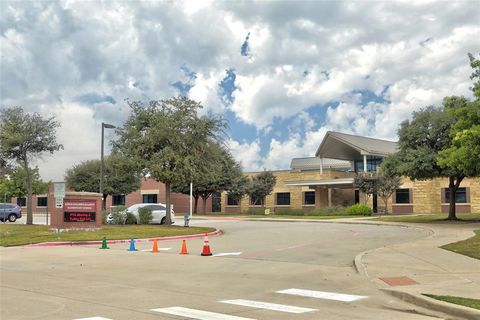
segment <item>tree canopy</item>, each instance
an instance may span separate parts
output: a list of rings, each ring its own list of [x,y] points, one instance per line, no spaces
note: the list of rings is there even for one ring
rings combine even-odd
[[[0,111],[0,158],[14,161],[25,169],[27,178],[27,188],[28,192],[27,203],[27,224],[33,224],[32,207],[32,195],[33,191],[32,180],[32,170],[30,166],[33,161],[41,157],[42,154],[47,152],[52,154],[64,147],[56,141],[56,130],[60,125],[53,116],[45,119],[38,113],[26,113],[21,107],[5,108]]]
[[[232,155],[219,143],[212,141],[208,141],[206,151],[204,157],[196,159],[195,167],[196,169],[191,181],[184,180],[182,184],[177,183],[173,185],[173,191],[189,194],[190,190],[190,181],[193,184],[192,194],[195,201],[194,208],[194,212],[197,213],[197,206],[199,197],[203,199],[203,211],[205,214],[206,208],[206,200],[215,192],[221,192],[231,188],[237,180],[239,176],[243,176],[240,166],[234,159]]]
[[[141,177],[135,173],[135,165],[129,159],[113,154],[104,159],[104,193],[103,197],[105,202],[108,195],[112,195],[127,194],[140,188],[140,181]],[[89,160],[80,163],[67,170],[65,177],[67,187],[77,191],[98,192],[98,188],[100,179],[100,174],[101,160]]]
[[[247,192],[252,200],[255,204],[259,203],[262,206],[264,206],[265,197],[271,193],[276,183],[276,178],[271,171],[264,171],[251,177],[247,188]]]
[[[166,100],[152,100],[146,105],[140,101],[127,102],[131,109],[131,114],[123,126],[117,130],[119,137],[114,143],[114,149],[121,155],[126,156],[139,165],[138,169],[144,175],[149,175],[156,180],[165,183],[167,212],[166,221],[170,225],[170,194],[172,185],[180,185],[195,178],[199,171],[197,167],[198,159],[204,158],[208,149],[208,141],[218,141],[225,125],[222,119],[206,116],[199,116],[198,111],[202,108],[201,104],[185,97],[179,97]]]

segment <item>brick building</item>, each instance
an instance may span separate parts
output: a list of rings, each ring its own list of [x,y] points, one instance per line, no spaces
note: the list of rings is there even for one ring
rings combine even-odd
[[[355,174],[359,172],[373,172],[377,170],[381,163],[383,157],[396,152],[397,148],[396,142],[334,132],[328,132],[316,152],[316,157],[292,159],[290,170],[273,171],[277,181],[272,194],[265,198],[265,207],[273,211],[281,209],[297,209],[310,210],[327,207],[338,206],[347,206],[364,201],[364,195],[354,188],[353,183]],[[401,187],[394,193],[387,206],[389,211],[395,214],[418,213],[447,213],[449,206],[448,178],[440,178],[423,181],[413,181],[403,176]],[[456,208],[458,213],[480,212],[480,178],[465,178],[462,182],[456,196],[457,203]],[[221,198],[222,212],[242,212],[261,207],[254,200],[245,195],[239,203],[229,198],[227,194],[223,193]],[[368,201],[374,210],[383,206],[383,202],[374,196]],[[246,175],[254,175],[258,173],[253,172]]]

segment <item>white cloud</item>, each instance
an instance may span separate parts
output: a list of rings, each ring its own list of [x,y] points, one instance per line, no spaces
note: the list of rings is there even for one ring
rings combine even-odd
[[[225,76],[225,69],[235,69],[236,78],[235,102],[229,108],[240,121],[254,125],[259,136],[248,142],[239,137],[229,143],[246,168],[259,170],[266,166],[285,168],[293,156],[313,155],[327,128],[342,131],[394,139],[399,122],[410,116],[411,112],[429,104],[439,105],[446,95],[471,95],[468,88],[471,84],[467,52],[478,52],[478,41],[480,37],[479,14],[468,1],[395,2],[329,1],[306,2],[288,1],[225,1],[140,2],[113,1],[101,2],[69,1],[13,2],[2,2],[0,13],[1,47],[0,107],[22,105],[27,110],[57,115],[63,126],[60,132],[63,137],[76,139],[78,143],[45,162],[41,167],[45,179],[59,178],[59,170],[84,157],[94,156],[99,148],[98,125],[101,121],[121,123],[129,113],[123,99],[162,99],[178,94],[172,83],[186,80],[181,67],[186,66],[198,75],[188,95],[204,103],[205,112],[224,112],[225,108],[219,98],[218,84]],[[276,123],[291,119],[284,129],[289,132],[284,139],[276,138],[261,144],[260,139],[278,130]],[[80,103],[77,98],[89,94],[110,97],[118,103]],[[357,92],[367,90],[385,99],[363,105]],[[325,108],[325,104],[331,105],[325,112],[326,118],[311,119],[308,112],[311,108]],[[240,56],[240,48],[249,32],[250,57]]]

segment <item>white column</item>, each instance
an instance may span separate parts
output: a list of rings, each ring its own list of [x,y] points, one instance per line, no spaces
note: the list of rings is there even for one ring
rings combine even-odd
[[[367,155],[363,155],[363,163],[364,171],[366,174],[367,170]]]
[[[190,183],[190,196],[189,203],[190,201],[189,206],[190,204],[189,209],[189,215],[191,219],[193,210],[193,208],[192,204],[193,192],[193,183]]]
[[[323,174],[323,158],[320,158],[320,174]]]
[[[328,189],[327,188],[328,196],[328,207],[332,207],[332,189],[331,187],[327,187]]]

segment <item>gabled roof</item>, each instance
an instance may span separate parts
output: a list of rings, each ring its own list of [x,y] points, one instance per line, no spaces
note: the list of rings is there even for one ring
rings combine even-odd
[[[370,155],[385,156],[395,153],[397,150],[398,146],[397,142],[348,134],[331,131],[328,131],[325,136],[316,153],[316,156],[322,158],[332,158],[346,160],[353,160],[364,154]]]
[[[324,168],[330,167],[339,168],[350,168],[352,164],[348,161],[340,160],[328,158],[324,158],[321,160],[317,157],[307,157],[305,158],[293,158],[291,162],[291,169],[296,170],[294,169],[301,170],[318,170],[320,167],[321,161]]]

